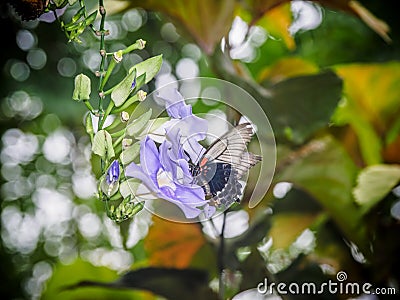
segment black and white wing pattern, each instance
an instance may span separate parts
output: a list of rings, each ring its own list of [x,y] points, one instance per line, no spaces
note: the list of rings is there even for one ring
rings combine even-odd
[[[200,159],[198,164],[192,170],[192,174],[194,178],[194,183],[201,186],[206,194],[206,198],[211,200],[211,203],[217,206],[223,205],[226,207],[230,206],[233,202],[238,201],[241,194],[241,186],[239,179],[253,166],[261,160],[261,156],[247,152],[247,146],[251,139],[254,133],[253,129],[250,123],[244,123],[235,127],[212,143]]]

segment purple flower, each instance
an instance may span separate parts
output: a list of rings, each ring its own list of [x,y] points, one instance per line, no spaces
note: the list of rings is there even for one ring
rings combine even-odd
[[[106,177],[106,182],[108,185],[112,185],[118,182],[119,177],[120,173],[119,164],[118,160],[114,160],[110,166],[107,172]]]
[[[207,121],[194,115],[193,115],[191,106],[185,103],[183,96],[179,93],[177,89],[163,89],[162,94],[158,94],[159,99],[164,102],[167,113],[172,119],[163,125],[167,132],[172,130],[178,132],[179,136],[179,142],[193,163],[197,163],[198,159],[205,150],[198,142],[199,141],[205,139],[208,128]]]
[[[209,213],[208,205],[208,201],[206,201],[203,189],[199,186],[192,184],[192,176],[189,170],[188,162],[181,150],[174,145],[176,136],[168,136],[157,150],[156,143],[147,136],[142,140],[140,150],[140,166],[133,163],[127,166],[125,173],[127,176],[139,179],[142,183],[151,193],[176,205],[180,208],[187,218],[195,218],[206,208],[205,212]],[[140,197],[140,195],[135,196]]]
[[[101,190],[108,196],[106,197],[110,197],[115,194],[118,190],[119,186],[120,168],[118,160],[114,160],[111,164],[106,172],[105,177],[101,182]]]
[[[43,22],[50,23],[54,22],[56,19],[56,14],[58,18],[59,17],[62,16],[67,8],[67,6],[65,6],[62,8],[56,9],[54,13],[54,11],[50,11],[41,15],[39,18],[39,20]]]
[[[132,163],[126,167],[125,175],[141,180],[142,185],[138,188],[136,196],[144,198],[151,196],[164,199],[178,206],[187,218],[193,218],[198,217],[202,212],[208,218],[212,216],[216,210],[215,206],[210,206],[208,200],[206,200],[203,188],[193,183],[193,178],[189,166],[189,159],[192,163],[196,163],[205,149],[198,143],[205,138],[208,128],[207,121],[192,114],[192,106],[185,103],[183,96],[175,89],[164,89],[162,95],[158,95],[158,101],[165,106],[167,113],[172,118],[161,126],[165,135],[163,139],[155,140],[161,145],[157,148],[155,141],[151,138],[151,134],[144,137],[141,143],[140,152],[140,165]]]
[[[136,75],[131,85],[131,90],[133,90],[136,86],[137,80],[136,79]]]

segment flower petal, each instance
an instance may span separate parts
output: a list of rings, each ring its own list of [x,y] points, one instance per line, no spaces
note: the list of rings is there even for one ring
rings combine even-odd
[[[171,152],[171,143],[166,140],[160,145],[159,151],[160,149],[160,157],[159,155],[160,163],[161,165],[164,170],[172,174],[172,177],[175,178],[176,176],[176,169],[177,163],[172,160],[169,152]]]
[[[193,188],[192,186],[177,185],[175,191],[168,187],[167,186],[160,188],[159,196],[164,199],[176,205],[180,208],[187,218],[194,218],[198,216],[203,212],[202,207],[208,203],[204,197],[204,192],[201,187],[197,187]]]
[[[114,183],[118,181],[120,173],[118,160],[114,160],[110,166],[107,172],[106,177],[106,181],[108,185],[114,184]]]
[[[177,89],[164,89],[159,93],[158,93],[157,97],[165,102],[165,105],[168,115],[176,119],[182,118],[192,114],[192,111],[191,106],[186,104],[183,97],[178,91]]]
[[[126,168],[125,171],[125,175],[129,177],[137,178],[138,179],[149,189],[154,192],[158,192],[158,188],[157,181],[150,177],[147,173],[143,172],[142,168],[134,163],[135,162],[131,162]]]
[[[42,14],[39,18],[39,20],[43,22],[50,23],[54,22],[56,19],[56,17],[53,11],[49,11],[49,12]],[[55,12],[58,17],[62,16],[67,8],[67,6],[64,7],[59,9],[54,10],[56,11]]]
[[[177,162],[178,165],[176,178],[177,180],[180,184],[189,185],[193,180],[192,173],[191,175],[189,164],[187,160],[183,159],[179,159]]]
[[[144,172],[150,176],[155,183],[158,171],[161,167],[159,159],[159,153],[154,141],[147,136],[142,141],[140,147],[140,157],[141,167],[143,171]]]

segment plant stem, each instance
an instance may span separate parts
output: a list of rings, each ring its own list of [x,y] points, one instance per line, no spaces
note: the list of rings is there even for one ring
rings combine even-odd
[[[218,262],[217,260],[218,265],[219,281],[219,298],[222,300],[224,299],[225,293],[224,271],[224,259],[225,245],[224,232],[225,228],[227,211],[224,211],[223,217],[223,221],[220,236],[220,242],[218,252],[218,258],[217,256]]]
[[[114,132],[110,134],[112,138],[116,138],[116,137],[118,138],[124,135],[126,130],[126,128],[124,128],[116,132]]]
[[[104,112],[103,106],[103,102],[104,96],[102,95],[104,75],[105,71],[106,52],[105,47],[105,33],[106,33],[104,28],[105,22],[106,11],[104,7],[104,2],[103,0],[99,0],[99,10],[101,17],[99,33],[100,35],[100,49],[101,61],[99,71],[99,102],[98,106],[99,116],[99,124],[103,124],[102,117],[102,116]],[[103,128],[99,128],[99,130],[101,129]]]
[[[111,111],[114,107],[114,102],[112,101],[110,101],[108,106],[101,119],[99,119],[99,130],[103,128],[105,120],[106,120],[109,115]]]
[[[113,148],[116,148],[117,147],[119,143],[122,143],[120,142],[124,139],[125,135],[120,135],[122,136],[119,136],[117,140],[113,143]]]

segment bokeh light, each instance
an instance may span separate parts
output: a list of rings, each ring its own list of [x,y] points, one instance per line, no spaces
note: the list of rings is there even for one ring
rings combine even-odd
[[[16,37],[16,42],[20,49],[26,51],[27,51],[33,48],[37,43],[37,38],[35,34],[30,31],[25,29],[22,29],[18,31]]]
[[[47,56],[45,51],[42,49],[39,48],[35,49],[30,49],[27,55],[27,61],[29,65],[32,69],[38,70],[43,68],[46,64],[47,60]]]
[[[124,13],[121,20],[122,22],[123,29],[128,31],[130,32],[134,32],[138,30],[143,25],[144,21],[142,17],[143,14],[146,14],[146,12],[142,10],[140,11],[136,9],[131,9]]]
[[[24,62],[20,61],[14,61],[11,66],[10,69],[10,74],[16,81],[20,81],[20,82],[24,81],[28,79],[30,75],[30,69],[28,65]]]
[[[60,75],[64,77],[71,77],[75,75],[77,70],[77,66],[75,60],[71,59],[73,58],[65,57],[64,57],[59,60],[57,65],[57,69]]]

